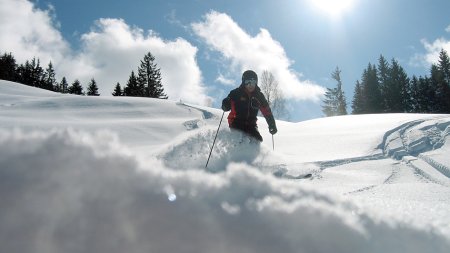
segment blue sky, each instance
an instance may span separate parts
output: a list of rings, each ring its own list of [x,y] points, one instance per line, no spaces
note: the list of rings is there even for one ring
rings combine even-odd
[[[242,71],[249,68],[257,71],[268,70],[274,74],[287,97],[291,122],[321,117],[320,96],[326,87],[335,87],[335,82],[329,78],[336,66],[340,68],[347,99],[350,106],[355,83],[369,62],[376,63],[381,53],[388,59],[396,58],[410,75],[427,75],[431,63],[435,61],[441,47],[450,52],[450,0],[345,0],[337,1],[325,0],[245,1],[223,0],[211,1],[195,0],[163,1],[135,0],[88,0],[0,0],[1,31],[0,52],[12,52],[19,62],[37,56],[45,66],[50,60],[55,64],[58,75],[67,77],[70,83],[76,77],[86,84],[93,77],[99,83],[101,95],[109,95],[118,81],[124,86],[132,70],[136,70],[140,60],[148,50],[154,54],[163,74],[163,83],[170,99],[179,100],[218,107],[221,99],[234,87],[238,85]],[[340,2],[334,9],[349,1],[350,5],[339,13],[328,12],[326,6]],[[316,2],[324,2],[320,7]]]

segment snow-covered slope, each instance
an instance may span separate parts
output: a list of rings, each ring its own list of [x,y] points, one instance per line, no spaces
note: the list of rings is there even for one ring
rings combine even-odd
[[[391,114],[332,117],[297,123],[277,121],[279,133],[274,136],[275,151],[263,118],[258,122],[265,141],[260,146],[238,133],[228,130],[225,116],[207,169],[205,165],[222,114],[220,110],[163,100],[121,97],[87,97],[58,94],[0,80],[0,252],[448,252],[450,248],[450,157],[450,115]],[[311,179],[294,179],[302,173],[313,173]]]

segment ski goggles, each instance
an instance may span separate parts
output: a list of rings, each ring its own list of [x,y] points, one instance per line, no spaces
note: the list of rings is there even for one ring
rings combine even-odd
[[[249,80],[245,80],[244,83],[247,87],[248,86],[255,87],[257,84],[257,80],[255,79],[247,79]]]

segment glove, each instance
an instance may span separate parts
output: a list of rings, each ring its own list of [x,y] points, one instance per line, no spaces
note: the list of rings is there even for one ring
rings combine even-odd
[[[275,125],[271,126],[269,126],[269,130],[270,134],[274,135],[275,134],[277,133],[277,129]]]
[[[275,134],[277,133],[277,129],[274,117],[271,115],[269,116],[266,117],[266,118],[268,125],[270,134],[274,135]]]
[[[222,110],[226,112],[226,111],[230,111],[231,109],[231,102],[229,97],[228,97],[224,99],[223,98],[221,109],[222,107]]]

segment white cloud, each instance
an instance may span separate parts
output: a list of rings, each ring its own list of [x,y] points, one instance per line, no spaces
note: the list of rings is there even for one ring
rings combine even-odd
[[[310,81],[300,80],[301,75],[291,68],[292,61],[288,58],[284,49],[280,43],[272,38],[268,30],[262,29],[254,38],[245,32],[238,24],[234,22],[230,16],[218,12],[212,11],[205,16],[204,22],[194,23],[191,25],[194,32],[208,44],[212,49],[220,52],[224,58],[230,61],[230,69],[241,72],[247,69],[252,69],[261,74],[263,70],[270,70],[278,80],[287,98],[311,100],[318,101],[324,92],[324,88]]]
[[[30,58],[36,57],[41,60],[41,64],[46,65],[51,59],[53,63],[59,78],[66,77],[70,83],[77,77],[85,87],[91,78],[95,78],[101,95],[108,95],[113,91],[115,84],[119,81],[124,87],[132,70],[137,71],[137,67],[146,53],[151,52],[156,58],[155,62],[161,69],[162,80],[165,91],[171,100],[180,100],[205,105],[211,105],[211,98],[207,96],[202,81],[202,75],[196,60],[197,48],[184,39],[180,38],[170,41],[164,40],[152,31],[144,32],[141,28],[131,27],[121,19],[98,19],[90,32],[81,35],[82,46],[80,50],[76,52],[71,49],[69,43],[65,41],[51,17],[54,8],[50,7],[51,11],[44,11],[34,8],[33,4],[25,0],[0,0],[0,32],[2,36],[0,43],[0,49],[7,52],[12,52],[19,64]]]
[[[83,52],[80,56],[80,62],[87,62],[95,68],[95,76],[107,82],[110,88],[114,81],[121,80],[124,86],[132,70],[136,71],[140,61],[147,52],[151,52],[155,57],[155,62],[161,69],[162,79],[164,88],[170,99],[179,100],[179,99],[204,105],[210,103],[209,99],[204,93],[204,88],[202,84],[202,75],[196,61],[197,48],[193,46],[185,40],[181,38],[171,41],[166,41],[156,35],[154,32],[150,31],[146,35],[142,29],[135,27],[133,28],[127,25],[124,20],[118,19],[101,19],[96,22],[96,25],[89,33],[82,35],[83,47]]]
[[[425,54],[417,54],[412,57],[410,61],[410,64],[415,66],[420,65],[424,66],[428,69],[431,64],[435,64],[438,63],[440,50],[441,51],[443,48],[446,52],[450,53],[450,41],[443,37],[441,37],[432,42],[430,42],[426,39],[422,39],[421,42],[425,48],[426,52]],[[446,28],[446,32],[450,32],[450,26]]]
[[[50,60],[54,62],[62,62],[70,53],[70,48],[68,44],[63,38],[52,19],[53,13],[53,7],[46,11],[35,9],[31,2],[24,0],[0,0],[0,32],[1,36],[0,43],[0,49],[4,52],[12,52],[19,64],[36,57],[40,58],[42,64],[47,64]]]
[[[427,51],[427,54],[425,55],[425,59],[429,64],[436,63],[438,62],[439,56],[440,51],[443,49],[448,52],[450,52],[450,40],[446,40],[445,38],[440,38],[433,41],[435,42],[430,43],[426,40],[422,40],[422,43]]]
[[[226,77],[222,74],[220,73],[218,77],[217,77],[215,81],[225,85],[228,86],[234,86],[236,85],[236,81],[232,79],[230,79]]]

